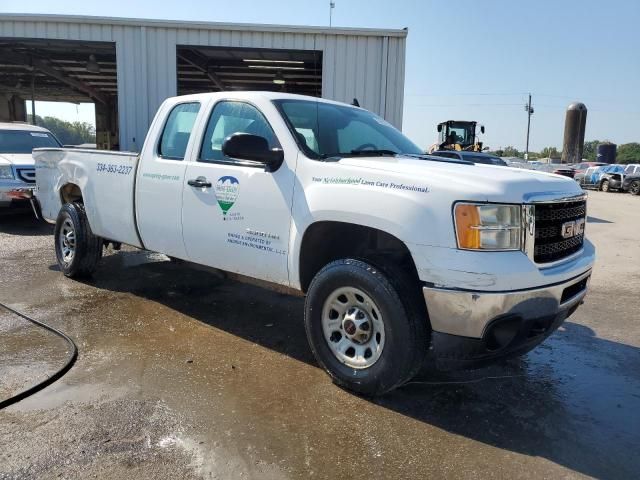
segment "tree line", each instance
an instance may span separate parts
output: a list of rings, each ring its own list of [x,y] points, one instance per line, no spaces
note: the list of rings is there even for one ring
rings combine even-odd
[[[624,164],[633,163],[640,163],[640,143],[634,142],[617,146],[616,163]],[[597,148],[599,144],[606,143],[610,143],[607,141],[593,140],[584,143],[583,158],[588,161],[597,161]],[[529,160],[544,158],[560,159],[562,152],[555,147],[547,147],[538,152],[529,152]],[[511,145],[502,149],[489,152],[502,157],[516,157],[524,159],[524,152],[520,151]]]
[[[95,128],[90,123],[77,121],[73,122],[68,122],[55,117],[46,116],[42,117],[36,115],[36,125],[43,127],[51,131],[63,145],[78,145],[86,143],[96,143]],[[27,121],[31,124],[31,115],[27,115]]]

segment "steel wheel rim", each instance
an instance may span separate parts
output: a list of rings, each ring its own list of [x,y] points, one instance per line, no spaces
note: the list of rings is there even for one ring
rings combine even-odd
[[[354,369],[365,369],[374,365],[379,359],[383,351],[385,339],[384,323],[381,311],[372,299],[360,289],[353,287],[342,287],[332,292],[325,301],[322,312],[322,324],[325,340],[333,355],[342,363]]]
[[[606,180],[605,183],[604,181],[602,185],[602,189],[605,193],[606,192],[609,190],[609,184]]]
[[[75,230],[72,221],[67,218],[64,221],[61,227],[58,239],[63,262],[67,264],[71,263],[75,255],[76,245]]]
[[[630,187],[630,192],[635,195],[637,195],[639,192],[640,194],[640,182],[633,182]]]

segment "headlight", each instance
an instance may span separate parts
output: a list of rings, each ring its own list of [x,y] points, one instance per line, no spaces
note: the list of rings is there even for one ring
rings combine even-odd
[[[522,224],[521,205],[481,204],[457,203],[454,208],[454,213],[458,248],[462,249],[479,250],[520,250],[522,245]]]
[[[0,179],[14,179],[14,175],[12,169],[10,165],[2,165],[4,166],[0,166]]]

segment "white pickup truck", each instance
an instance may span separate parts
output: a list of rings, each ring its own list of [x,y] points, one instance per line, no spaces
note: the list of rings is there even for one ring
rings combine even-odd
[[[390,124],[364,109],[316,98],[268,92],[225,92],[169,98],[159,108],[140,154],[53,148],[35,150],[37,194],[44,217],[55,224],[55,249],[61,270],[69,277],[90,275],[97,266],[105,243],[122,243],[284,286],[306,295],[304,323],[313,354],[337,384],[362,394],[380,395],[410,380],[431,350],[440,368],[466,367],[527,352],[546,338],[578,307],[585,295],[595,255],[594,247],[584,236],[587,196],[573,180],[556,175],[428,156]]]

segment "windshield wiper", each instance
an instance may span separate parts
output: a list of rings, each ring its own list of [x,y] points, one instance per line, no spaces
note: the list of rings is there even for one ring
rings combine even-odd
[[[400,153],[392,150],[384,149],[373,149],[369,150],[351,150],[350,155],[359,156],[394,156]]]

